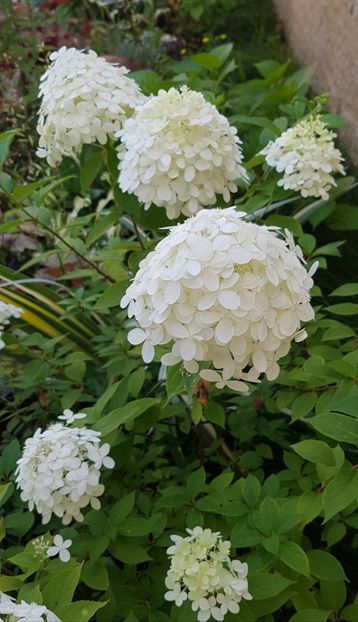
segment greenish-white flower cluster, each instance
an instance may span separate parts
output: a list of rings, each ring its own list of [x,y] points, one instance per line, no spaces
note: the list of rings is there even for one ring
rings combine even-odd
[[[16,603],[15,599],[0,591],[0,622],[61,622],[57,616],[45,606],[34,603],[28,603],[22,599],[19,603]]]
[[[275,140],[270,142],[261,152],[265,156],[266,162],[270,167],[275,168],[278,173],[283,173],[283,177],[278,181],[278,185],[287,190],[293,190],[300,193],[304,197],[320,197],[327,200],[332,186],[336,186],[333,174],[339,172],[344,176],[345,172],[341,163],[343,159],[339,150],[334,147],[334,139],[337,135],[329,130],[320,118],[315,116],[310,116],[286,131]]]
[[[136,83],[127,76],[128,68],[115,66],[99,56],[92,50],[86,52],[72,48],[63,47],[50,55],[50,66],[41,79],[40,93],[41,101],[37,130],[40,136],[37,155],[46,159],[51,166],[56,166],[64,156],[70,156],[80,152],[84,144],[95,143],[105,144],[121,127],[126,118],[133,112],[135,106],[142,102],[145,98]]]
[[[171,564],[165,582],[168,590],[165,594],[165,599],[180,606],[188,599],[191,603],[192,610],[197,612],[197,622],[206,622],[211,618],[218,621],[222,621],[228,612],[235,614],[239,612],[241,599],[251,600],[247,581],[248,568],[247,564],[230,558],[231,542],[223,540],[220,533],[198,527],[187,529],[189,535],[185,537],[174,535],[170,537],[174,544],[166,550],[171,560]]]

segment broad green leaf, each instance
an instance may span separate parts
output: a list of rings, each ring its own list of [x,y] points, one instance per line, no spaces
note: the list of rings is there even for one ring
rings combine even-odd
[[[333,581],[346,580],[347,578],[343,568],[339,561],[331,554],[325,551],[316,549],[318,550],[312,550],[307,552],[312,575],[317,577],[326,581]]]
[[[308,393],[303,393],[297,396],[294,400],[291,407],[292,411],[292,419],[296,420],[304,418],[307,414],[311,412],[315,405],[317,401],[317,393],[313,392],[306,392]]]
[[[147,548],[138,543],[135,539],[123,536],[119,536],[111,545],[109,549],[113,556],[125,564],[134,565],[147,561],[150,561],[151,559],[147,552]]]
[[[80,171],[80,184],[82,193],[87,191],[87,190],[94,180],[101,166],[103,159],[103,153],[101,149],[97,149],[81,166]]]
[[[230,539],[234,547],[242,547],[244,548],[254,546],[261,543],[264,537],[261,533],[256,530],[248,528],[247,525],[246,519],[240,519],[235,525],[232,530]]]
[[[17,132],[17,130],[10,130],[0,134],[0,168],[2,167],[5,162],[8,155],[10,146]]]
[[[302,457],[310,462],[316,463],[319,462],[328,466],[334,466],[336,462],[333,451],[330,446],[322,441],[314,440],[306,440],[297,443],[291,446],[294,451]]]
[[[333,290],[330,294],[330,296],[343,296],[341,297],[349,296],[353,296],[358,295],[358,283],[347,283]]]
[[[256,477],[255,478],[251,473],[244,481],[242,494],[245,501],[251,508],[255,507],[259,499],[261,487],[259,482]]]
[[[249,584],[249,589],[254,599],[263,600],[275,596],[294,583],[294,581],[286,578],[279,574],[263,573],[258,573],[250,575]]]
[[[177,365],[169,367],[167,372],[166,385],[167,396],[168,400],[169,400],[176,395],[179,395],[185,392],[184,380],[182,368],[182,364],[177,364]]]
[[[62,604],[57,607],[55,611],[62,622],[87,622],[92,619],[94,615],[98,610],[106,605],[106,601],[103,602],[97,601],[80,600],[72,603]]]
[[[191,473],[187,479],[186,484],[187,491],[191,498],[195,498],[200,492],[204,492],[206,488],[205,482],[206,480],[206,475],[205,471],[203,467]]]
[[[309,561],[307,556],[303,549],[298,545],[294,542],[289,541],[281,543],[279,548],[278,555],[281,560],[290,568],[296,572],[305,576],[309,577],[310,575]]]
[[[346,302],[348,303],[341,303],[325,307],[325,310],[333,314],[345,316],[356,315],[358,314],[358,303],[352,303]]]
[[[105,436],[117,429],[122,425],[133,423],[137,418],[153,406],[158,404],[159,400],[155,398],[141,398],[143,399],[136,400],[114,410],[100,419],[95,425],[95,429],[101,432],[102,436]]]
[[[133,508],[135,503],[135,491],[134,491],[120,498],[115,504],[111,510],[110,517],[111,524],[117,524],[121,522],[129,515]]]
[[[46,577],[44,580],[44,587],[41,589],[44,602],[49,609],[55,611],[59,609],[63,603],[70,602],[72,599],[80,578],[82,564],[79,564],[71,560],[71,562],[64,564],[59,561],[53,566],[51,575]]]
[[[81,574],[81,579],[86,585],[95,590],[107,590],[109,586],[109,579],[107,569],[102,561],[99,560],[95,562],[89,561],[84,563]]]
[[[325,521],[326,522],[343,510],[348,506],[355,501],[358,487],[358,473],[352,468],[344,468],[337,474],[331,482],[329,482],[322,495]]]
[[[295,613],[289,620],[289,622],[327,622],[330,612],[330,611],[321,610],[315,609],[302,609]]]
[[[128,285],[127,281],[119,281],[108,286],[98,298],[95,304],[95,310],[101,310],[119,306],[120,301],[124,294]]]
[[[322,434],[338,441],[350,443],[358,446],[358,420],[352,417],[339,413],[332,412],[328,414],[316,416],[309,420],[310,425],[320,432]]]

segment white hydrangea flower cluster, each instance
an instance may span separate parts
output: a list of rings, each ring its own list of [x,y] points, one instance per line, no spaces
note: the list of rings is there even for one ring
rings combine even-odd
[[[38,513],[42,515],[43,524],[48,523],[53,513],[62,519],[63,524],[68,525],[72,520],[83,521],[83,516],[81,510],[90,504],[93,509],[99,509],[101,505],[98,498],[104,493],[104,486],[100,482],[100,469],[103,467],[111,469],[114,465],[113,459],[108,456],[110,446],[106,443],[100,446],[100,439],[101,433],[85,427],[81,428],[69,428],[67,424],[55,423],[43,432],[39,428],[32,437],[26,440],[22,456],[17,462],[16,477],[17,486],[21,489],[21,499],[27,503],[31,511],[35,507]]]
[[[191,216],[204,206],[215,204],[216,195],[222,195],[227,203],[230,199],[230,193],[238,191],[234,180],[241,178],[247,181],[247,174],[242,164],[241,142],[234,127],[230,126],[228,120],[211,104],[206,101],[201,93],[192,91],[184,85],[179,91],[172,87],[168,91],[160,90],[157,96],[149,98],[144,105],[138,108],[132,118],[128,119],[119,133],[122,143],[118,150],[119,160],[119,185],[124,192],[136,195],[140,202],[144,203],[147,210],[151,204],[165,208],[169,219],[177,218],[181,213]]]
[[[11,304],[8,304],[0,300],[0,349],[5,348],[5,343],[1,338],[4,331],[5,326],[10,323],[9,318],[13,317],[15,318],[19,318],[24,310],[18,307]]]
[[[173,602],[180,607],[188,598],[191,602],[192,610],[197,612],[197,622],[205,622],[211,618],[222,622],[226,613],[230,612],[234,614],[238,613],[240,609],[239,603],[242,599],[251,600],[252,596],[248,593],[248,583],[247,578],[248,568],[247,564],[230,558],[231,541],[223,541],[221,533],[196,527],[192,530],[187,528],[188,536],[184,538],[176,535],[170,536],[175,545],[168,548],[167,552],[171,560],[171,565],[166,577],[165,584],[169,591],[165,593],[165,599]]]
[[[338,172],[344,176],[345,172],[341,162],[343,158],[341,152],[333,146],[336,134],[329,130],[319,117],[310,116],[286,131],[275,140],[270,142],[261,152],[265,157],[266,162],[270,167],[275,168],[278,173],[285,173],[277,184],[287,190],[293,190],[300,193],[304,197],[320,197],[326,201],[329,197],[329,192],[332,186],[337,186],[332,174]]]
[[[87,52],[72,48],[63,47],[50,55],[50,66],[41,78],[39,95],[42,99],[40,109],[37,130],[40,136],[37,156],[47,158],[49,165],[56,166],[65,155],[70,156],[80,151],[83,145],[96,142],[103,144],[121,128],[124,121],[133,111],[136,106],[146,99],[132,78],[127,77],[128,69],[111,64],[91,50]]]
[[[150,362],[154,355],[154,345],[172,344],[171,352],[164,355],[161,360],[164,365],[173,365],[182,361],[187,372],[198,373],[200,361],[210,362],[214,368],[200,370],[201,378],[217,383],[218,389],[227,386],[234,390],[247,391],[248,387],[242,380],[257,382],[261,373],[265,373],[269,380],[275,379],[279,373],[278,359],[287,354],[292,340],[299,341],[306,337],[306,332],[300,329],[300,323],[314,318],[309,292],[313,284],[311,277],[317,266],[313,266],[307,273],[301,251],[294,243],[291,235],[286,231],[286,238],[280,237],[275,227],[260,226],[243,220],[244,213],[237,212],[232,208],[202,210],[197,215],[170,229],[170,233],[142,261],[132,283],[121,301],[122,308],[128,305],[128,317],[135,317],[140,327],[129,331],[128,338],[132,345],[143,343],[142,355],[145,362]]]
[[[15,599],[0,591],[0,622],[61,622],[61,620],[51,611],[44,606],[33,603],[28,603],[22,600],[20,603],[16,603]]]

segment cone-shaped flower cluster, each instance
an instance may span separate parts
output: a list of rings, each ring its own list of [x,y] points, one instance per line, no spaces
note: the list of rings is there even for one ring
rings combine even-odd
[[[97,142],[103,144],[121,128],[124,121],[133,111],[134,107],[145,99],[136,83],[126,75],[129,71],[124,67],[119,67],[111,64],[91,50],[87,53],[73,48],[63,47],[50,55],[51,64],[41,79],[40,95],[42,99],[37,130],[40,136],[37,155],[46,158],[50,166],[56,166],[65,155],[70,156],[79,152],[84,144]]]
[[[187,529],[189,536],[184,538],[176,535],[170,537],[175,544],[166,550],[171,560],[171,565],[166,578],[165,583],[168,590],[165,595],[166,600],[175,602],[176,606],[180,606],[189,598],[193,611],[197,612],[197,622],[205,622],[212,618],[219,621],[223,620],[226,613],[230,612],[234,614],[238,613],[240,609],[239,603],[242,599],[251,600],[251,596],[248,591],[248,583],[247,579],[248,567],[246,563],[230,559],[231,541],[223,541],[220,533],[196,526],[193,530]]]
[[[332,186],[337,186],[332,174],[338,172],[344,175],[345,173],[341,162],[343,158],[339,150],[334,147],[334,139],[337,135],[329,130],[325,124],[318,117],[310,116],[286,131],[274,141],[270,142],[261,152],[265,156],[266,162],[270,167],[275,168],[278,173],[285,173],[277,184],[287,190],[293,190],[300,193],[304,197],[320,197],[326,201],[329,197],[329,192]]]
[[[118,151],[120,160],[119,184],[122,190],[136,195],[140,202],[144,203],[146,210],[152,204],[165,208],[169,219],[177,218],[182,213],[190,217],[204,206],[216,204],[216,195],[222,195],[227,203],[230,199],[230,193],[238,190],[234,180],[240,178],[247,179],[247,175],[242,165],[241,141],[238,137],[236,128],[230,126],[228,120],[211,104],[206,101],[201,93],[192,91],[185,86],[179,91],[172,87],[168,92],[161,90],[156,97],[149,98],[144,105],[137,109],[135,115],[126,122],[123,128],[118,134],[122,142]]]
[[[261,373],[265,373],[269,380],[275,379],[280,371],[277,361],[288,352],[292,340],[300,341],[306,337],[305,331],[300,331],[301,322],[311,320],[314,315],[310,302],[309,291],[313,284],[311,276],[314,266],[307,274],[300,249],[295,247],[291,234],[280,238],[276,229],[242,221],[243,213],[236,212],[235,208],[203,210],[182,224],[172,227],[169,233],[141,263],[138,271],[121,302],[122,307],[128,306],[128,317],[134,316],[140,326],[129,333],[128,338],[131,344],[143,343],[142,355],[145,362],[150,362],[154,355],[154,345],[172,344],[171,352],[162,357],[162,364],[173,365],[183,360],[186,370],[195,374],[199,370],[198,361],[210,362],[214,369],[204,369],[199,374],[206,380],[216,382],[219,388],[226,385],[235,390],[246,391],[248,386],[241,380],[257,381]]]
[[[4,341],[1,338],[4,331],[5,326],[10,323],[9,318],[13,317],[18,319],[22,313],[22,309],[18,307],[11,304],[8,304],[0,300],[0,349],[2,349],[5,345]]]
[[[1,592],[0,593],[0,621],[9,622],[61,622],[59,618],[51,611],[44,606],[33,603],[28,603],[22,600],[20,603],[16,603],[15,599]]]
[[[80,428],[71,428],[58,422],[42,432],[39,428],[32,437],[26,440],[22,456],[17,462],[16,479],[17,485],[21,490],[21,499],[27,502],[30,510],[35,507],[38,513],[42,515],[42,520],[44,524],[48,523],[52,514],[62,518],[63,524],[69,524],[72,520],[83,521],[83,516],[81,510],[89,504],[94,509],[100,509],[100,502],[98,498],[104,493],[104,487],[100,482],[100,467],[113,468],[114,462],[108,455],[110,448],[108,444],[100,445],[100,433],[86,427]]]

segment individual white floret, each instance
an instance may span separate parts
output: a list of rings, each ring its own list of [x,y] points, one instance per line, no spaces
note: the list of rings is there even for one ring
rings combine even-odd
[[[146,210],[151,204],[165,208],[169,219],[175,219],[182,213],[188,216],[195,214],[201,207],[215,204],[217,195],[221,195],[227,203],[230,199],[230,194],[237,191],[236,179],[247,179],[247,174],[242,165],[241,141],[237,135],[237,131],[216,108],[205,100],[202,94],[184,86],[179,90],[172,88],[168,91],[160,90],[157,96],[149,98],[144,105],[138,108],[134,116],[126,121],[122,129],[118,134],[122,143],[118,150],[120,171],[119,182],[122,191],[136,195],[139,201],[144,203]]]
[[[203,379],[216,383],[219,388],[227,386],[234,390],[246,391],[248,387],[243,380],[257,381],[264,372],[269,380],[275,379],[279,372],[278,360],[289,352],[291,340],[300,341],[307,335],[300,325],[314,317],[309,291],[313,284],[311,277],[316,267],[306,270],[300,249],[296,247],[290,234],[281,235],[277,228],[262,226],[243,220],[244,214],[236,212],[235,208],[203,210],[183,223],[172,227],[169,234],[146,256],[121,302],[122,307],[128,306],[128,316],[136,319],[138,326],[129,332],[128,339],[134,345],[142,343],[142,355],[145,362],[153,360],[155,346],[168,344],[171,350],[160,359],[164,365],[173,365],[182,361],[187,372],[198,373],[200,361],[211,364],[212,369],[202,369],[200,374]]]
[[[261,152],[265,157],[266,163],[279,173],[283,172],[283,176],[277,184],[287,190],[293,190],[300,193],[304,197],[320,197],[327,200],[332,186],[336,186],[333,174],[338,172],[344,176],[345,172],[341,163],[343,159],[341,152],[333,146],[336,134],[329,130],[319,117],[310,116],[286,131],[275,140],[270,142]]]

